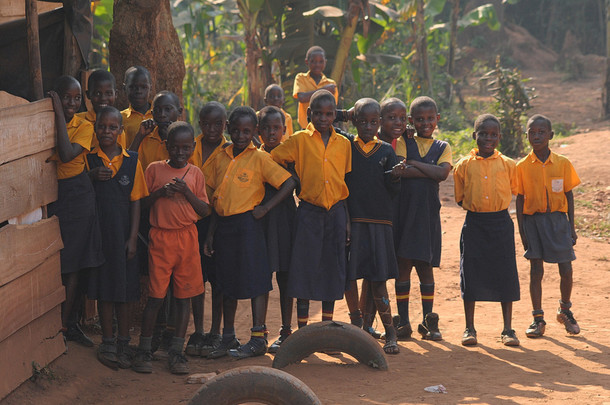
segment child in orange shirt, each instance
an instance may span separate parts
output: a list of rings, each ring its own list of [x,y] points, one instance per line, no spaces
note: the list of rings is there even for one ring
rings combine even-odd
[[[293,97],[298,100],[298,123],[303,130],[308,126],[308,109],[312,95],[318,90],[322,89],[327,90],[334,95],[335,103],[338,103],[338,90],[335,81],[325,76],[323,72],[326,66],[325,50],[319,46],[313,46],[307,50],[305,62],[309,70],[305,73],[298,73],[295,78],[293,89]]]
[[[478,146],[456,164],[454,169],[455,201],[467,211],[460,242],[461,259],[460,264],[460,283],[465,312],[466,327],[462,340],[462,346],[477,345],[477,335],[474,326],[475,301],[486,301],[501,302],[504,328],[501,334],[502,343],[507,346],[519,346],[519,341],[512,327],[512,303],[520,299],[519,282],[516,263],[513,222],[508,212],[508,207],[517,189],[516,165],[513,160],[503,155],[495,149],[499,143],[501,135],[499,119],[490,114],[483,114],[475,120],[473,136]]]
[[[86,154],[90,150],[94,132],[92,124],[76,115],[81,103],[81,86],[75,78],[68,76],[63,76],[57,79],[54,90],[49,92],[54,107],[57,136],[57,151],[50,159],[57,162],[58,199],[47,207],[49,216],[56,215],[59,220],[62,239],[64,247],[60,252],[62,281],[66,291],[66,299],[62,305],[62,330],[66,340],[75,341],[87,347],[93,347],[93,341],[84,334],[79,325],[77,311],[83,293],[79,291],[79,285],[84,277],[84,270],[101,265],[104,261],[99,224],[95,208],[95,191],[85,171]]]
[[[150,73],[147,69],[141,66],[132,66],[125,71],[123,87],[130,104],[128,108],[122,111],[124,129],[126,140],[126,147],[130,146],[138,131],[142,121],[153,118],[150,100],[152,85]]]
[[[213,190],[212,201],[214,213],[205,246],[206,254],[215,254],[218,283],[223,294],[223,310],[224,324],[222,342],[208,357],[214,359],[222,357],[227,354],[239,359],[248,357],[264,355],[267,350],[266,312],[268,293],[272,288],[271,276],[262,219],[279,203],[293,192],[295,183],[290,174],[275,162],[270,156],[253,145],[252,139],[257,127],[256,111],[249,107],[237,107],[229,116],[228,129],[232,142],[216,155],[211,165],[205,169],[209,187]],[[238,299],[251,299],[252,321],[251,338],[246,344],[239,346],[239,342],[235,337],[234,322]],[[277,194],[263,204],[266,183],[278,189]]]
[[[182,352],[188,323],[190,298],[200,294],[204,291],[197,231],[195,222],[209,213],[204,177],[199,168],[189,163],[194,147],[194,131],[188,123],[178,121],[167,127],[167,148],[169,155],[169,161],[159,161],[151,163],[145,172],[146,183],[151,194],[143,202],[150,207],[149,262],[149,297],[144,311],[138,352],[132,366],[135,371],[141,373],[152,373],[152,335],[156,317],[172,279],[173,291],[176,303],[176,324],[175,335],[171,341],[169,352],[169,368],[173,374],[184,374],[189,372],[187,361]]]
[[[528,139],[533,150],[517,164],[517,170],[519,189],[517,197],[517,216],[522,243],[526,251],[525,256],[530,262],[530,293],[532,302],[534,321],[526,331],[526,336],[533,338],[542,336],[545,331],[544,311],[542,309],[542,280],[544,273],[544,263],[558,263],[561,280],[560,284],[561,296],[557,313],[557,320],[562,323],[569,334],[578,334],[580,329],[571,311],[572,273],[572,262],[575,258],[573,247],[576,243],[577,237],[574,219],[574,199],[572,189],[581,182],[568,158],[550,151],[549,142],[553,137],[551,122],[546,116],[536,115],[528,119],[527,128]]]
[[[132,365],[128,346],[130,339],[129,331],[131,319],[132,304],[140,299],[140,283],[136,257],[137,234],[140,217],[140,199],[148,196],[143,170],[135,152],[127,152],[116,141],[122,130],[122,115],[113,107],[108,106],[101,109],[97,114],[96,127],[96,134],[99,144],[87,157],[87,165],[96,193],[97,207],[102,233],[102,246],[106,260],[103,265],[93,270],[89,276],[88,298],[98,300],[98,308],[103,337],[97,355],[101,363],[111,368],[128,368]],[[118,334],[116,341],[113,332],[113,310],[117,310]]]

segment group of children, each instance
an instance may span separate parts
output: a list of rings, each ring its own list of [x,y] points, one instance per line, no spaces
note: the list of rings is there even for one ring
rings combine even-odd
[[[281,109],[284,99],[282,87],[273,84],[265,90],[266,107],[257,113],[249,107],[237,107],[228,116],[224,106],[211,100],[200,109],[198,137],[189,123],[178,121],[183,111],[177,95],[163,90],[151,98],[151,78],[145,67],[128,68],[123,85],[131,105],[121,113],[112,106],[116,97],[116,79],[107,71],[91,73],[86,94],[94,109],[80,115],[81,87],[74,78],[62,76],[51,93],[56,116],[59,198],[49,211],[59,217],[64,247],[60,255],[66,299],[61,310],[64,337],[92,347],[93,343],[79,328],[76,315],[82,293],[97,301],[103,336],[96,356],[105,366],[152,373],[153,352],[159,348],[160,324],[167,324],[165,347],[171,373],[182,374],[190,371],[184,354],[214,359],[229,355],[239,359],[277,351],[292,332],[293,305],[296,298],[298,328],[308,325],[310,301],[322,301],[322,320],[333,320],[334,302],[346,297],[352,323],[385,342],[383,350],[390,355],[400,352],[397,340],[412,337],[409,313],[410,275],[414,266],[420,281],[422,320],[416,328],[423,339],[442,340],[438,315],[433,310],[435,284],[433,268],[440,266],[441,236],[439,185],[454,170],[456,202],[468,211],[461,236],[460,285],[467,320],[462,345],[477,344],[474,316],[475,301],[501,301],[504,320],[502,342],[510,347],[520,343],[511,325],[512,303],[519,299],[513,224],[507,210],[513,195],[517,195],[517,217],[522,241],[531,264],[531,292],[534,320],[526,332],[527,337],[542,337],[546,328],[540,299],[543,262],[560,263],[561,297],[557,318],[570,334],[580,333],[571,311],[573,245],[576,241],[572,190],[580,181],[568,159],[550,151],[548,144],[553,135],[549,119],[537,114],[527,122],[527,136],[534,150],[517,164],[496,150],[502,133],[498,119],[486,113],[475,120],[473,138],[478,146],[453,167],[450,144],[432,138],[440,117],[435,101],[428,97],[417,97],[409,106],[395,97],[379,103],[371,98],[359,99],[349,111],[337,111],[338,86],[323,74],[326,60],[322,47],[311,47],[305,56],[309,71],[296,76],[293,94],[299,103],[298,122],[302,129],[292,134],[291,116]],[[269,346],[267,340],[266,313],[273,272],[279,288],[282,323],[279,338]],[[140,267],[148,274],[148,293],[137,351],[129,348],[132,305],[140,299]],[[234,327],[237,301],[251,300],[252,324],[250,340],[242,345],[236,337]],[[204,281],[212,286],[212,321],[209,334],[203,331]],[[338,115],[352,122],[358,134],[352,135],[333,127]],[[386,281],[395,278],[397,315],[392,316]],[[191,304],[195,329],[184,348]],[[384,337],[372,327],[377,312],[385,329]],[[364,279],[359,295],[357,279]]]

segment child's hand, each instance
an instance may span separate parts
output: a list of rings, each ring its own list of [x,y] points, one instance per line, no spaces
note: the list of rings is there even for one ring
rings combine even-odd
[[[406,138],[413,138],[415,134],[415,129],[411,125],[407,125],[404,133],[403,133]]]
[[[95,180],[98,181],[106,181],[111,179],[112,177],[112,170],[108,168],[104,167],[99,167],[92,169],[89,173],[90,177]]]
[[[263,205],[259,205],[255,207],[252,212],[253,217],[258,220],[262,218],[268,213],[268,209]]]
[[[136,254],[137,248],[137,236],[136,238],[132,238],[127,240],[126,243],[126,249],[127,259],[130,260],[134,258]]]
[[[329,84],[324,86],[321,88],[329,91],[333,94],[336,88],[336,85],[334,84]]]
[[[214,254],[213,245],[213,237],[211,236],[207,238],[206,239],[204,243],[204,255],[210,257]]]
[[[149,134],[153,131],[156,126],[156,125],[153,119],[148,119],[141,122],[138,134],[143,137]]]
[[[173,187],[173,183],[167,183],[160,189],[159,189],[161,192],[161,196],[164,197],[169,198],[173,197],[175,193],[175,189]]]
[[[392,176],[397,177],[402,177],[402,176],[406,171],[406,165],[405,161],[402,161],[394,166],[392,169]]]
[[[175,183],[169,183],[170,188],[174,191],[174,193],[186,194],[190,190],[188,186],[185,181],[176,177],[176,178],[173,179]]]
[[[63,107],[60,99],[58,94],[53,89],[46,94],[51,98],[54,110],[63,113]]]

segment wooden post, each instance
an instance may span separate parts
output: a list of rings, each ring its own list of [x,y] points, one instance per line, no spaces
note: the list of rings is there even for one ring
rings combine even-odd
[[[26,25],[27,33],[27,41],[29,60],[29,71],[32,88],[31,97],[33,101],[42,99],[44,96],[43,92],[42,75],[39,40],[39,28],[37,6],[36,0],[26,0],[25,3]]]

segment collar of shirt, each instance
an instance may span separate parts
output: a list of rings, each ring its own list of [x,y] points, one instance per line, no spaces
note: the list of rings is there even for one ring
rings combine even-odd
[[[251,141],[250,143],[244,151],[237,156],[235,157],[233,154],[234,144],[232,144],[232,143],[225,148],[224,149],[225,153],[232,159],[235,159],[240,157],[245,152],[251,150],[256,150],[257,148]]]
[[[372,140],[368,142],[364,142],[357,134],[354,138],[355,142],[356,142],[362,147],[366,146],[367,145],[373,145],[377,143],[382,142],[376,137],[378,136],[374,136],[373,140]]]
[[[431,143],[435,140],[432,138],[426,138],[418,136],[415,134],[413,137],[413,139],[419,142],[424,143]]]
[[[478,155],[478,148],[475,148],[471,150],[470,154],[476,159],[482,160],[489,159],[495,159],[500,157],[501,155],[501,153],[496,149],[492,155],[486,158]]]
[[[145,137],[145,139],[148,138],[153,139],[160,143],[165,143],[165,140],[161,139],[158,128],[155,128],[150,134]]]
[[[90,110],[85,113],[84,118],[88,121],[92,123],[95,123],[96,119],[96,114],[94,110]]]
[[[100,158],[106,162],[110,162],[111,161],[102,149],[98,146],[96,146],[91,153],[97,154]],[[121,146],[121,153],[124,157],[128,157],[130,156],[127,151],[123,148]]]
[[[67,129],[71,128],[75,128],[81,125],[83,119],[79,117],[76,115],[74,115],[72,119],[66,124]]]
[[[544,162],[540,160],[533,150],[528,154],[528,158],[530,159],[531,163],[537,163],[544,164],[551,163],[551,165],[554,161],[553,153],[551,150],[548,157]]]
[[[152,114],[152,107],[151,108],[147,110],[145,114],[143,114],[133,109],[132,105],[130,104],[127,110],[126,116],[129,118],[132,114],[138,114],[144,117],[150,114]],[[150,105],[152,106],[152,104]]]
[[[320,80],[318,84],[327,79],[327,78],[323,72],[322,71]],[[311,73],[308,69],[307,74],[308,78],[315,82],[315,80],[311,75]]]
[[[321,138],[321,133],[314,127],[313,123],[309,122],[305,130],[310,137],[313,137],[315,133],[316,134]],[[338,136],[332,125],[331,124],[330,130],[331,128],[331,133],[329,138],[329,142]]]

